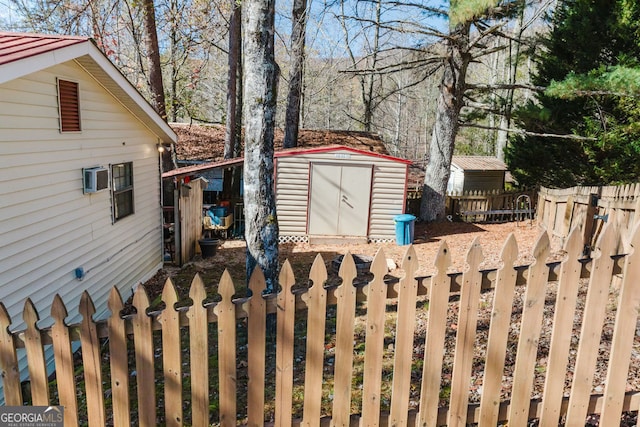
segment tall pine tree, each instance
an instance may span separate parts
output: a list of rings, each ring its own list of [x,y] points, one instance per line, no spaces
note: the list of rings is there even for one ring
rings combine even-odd
[[[637,83],[637,69],[640,58],[639,30],[640,26],[640,7],[633,0],[563,0],[559,4],[552,21],[552,30],[543,42],[534,83],[549,89],[537,96],[535,100],[517,111],[515,120],[530,134],[513,138],[507,150],[506,161],[520,184],[559,187],[587,184],[599,185],[637,181],[640,177],[640,166],[637,161],[640,150],[640,111],[635,94],[629,92]]]

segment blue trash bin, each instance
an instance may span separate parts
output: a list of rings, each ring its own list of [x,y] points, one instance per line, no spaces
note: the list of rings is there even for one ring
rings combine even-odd
[[[399,245],[408,245],[413,243],[414,235],[414,231],[416,216],[409,214],[402,214],[394,216],[396,236],[396,243]]]

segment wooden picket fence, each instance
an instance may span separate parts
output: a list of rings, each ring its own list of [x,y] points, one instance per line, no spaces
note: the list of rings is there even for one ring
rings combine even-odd
[[[640,251],[617,255],[618,236],[613,226],[604,228],[592,258],[583,259],[580,232],[575,229],[566,241],[563,260],[550,262],[549,236],[543,232],[534,247],[532,265],[515,266],[519,248],[511,235],[503,246],[500,269],[481,269],[482,249],[476,240],[468,251],[464,273],[448,273],[452,261],[446,242],[442,243],[433,262],[434,276],[414,278],[419,264],[414,247],[408,247],[401,267],[405,274],[396,281],[386,282],[387,266],[381,250],[370,267],[374,278],[355,287],[359,274],[350,254],[344,257],[339,273],[343,283],[325,288],[328,272],[320,255],[310,268],[309,280],[294,288],[296,282],[290,263],[285,261],[279,276],[280,292],[264,297],[265,280],[258,269],[250,279],[253,296],[235,301],[232,277],[225,271],[218,285],[219,301],[211,304],[201,277],[196,274],[190,288],[191,306],[180,301],[173,283],[168,279],[161,296],[165,309],[152,309],[144,287],[137,287],[132,302],[136,312],[122,317],[123,301],[115,287],[107,304],[113,314],[106,321],[93,321],[95,309],[88,293],[84,294],[78,307],[83,319],[78,325],[66,325],[67,310],[61,298],[56,296],[51,309],[54,326],[42,330],[37,327],[38,315],[29,299],[23,308],[26,330],[9,332],[11,320],[0,304],[0,365],[6,405],[64,405],[66,426],[238,425],[433,426],[497,425],[526,426],[531,419],[540,418],[540,426],[558,426],[561,419],[569,426],[583,426],[588,414],[599,414],[605,425],[616,425],[623,411],[637,411],[640,406],[639,390],[627,390],[627,384],[638,371],[639,347],[636,332],[640,302]],[[604,344],[608,349],[606,380],[602,395],[592,395],[596,363]],[[22,395],[16,351],[27,351],[31,396]],[[55,360],[55,385],[50,384],[44,360],[51,351]],[[268,313],[275,313],[275,347],[268,348]],[[416,334],[416,310],[426,310],[426,334]],[[354,375],[356,352],[364,347],[362,379]],[[552,325],[547,351],[540,347],[544,325]],[[246,327],[245,360],[240,363],[240,327]],[[471,402],[471,380],[483,387],[478,401]],[[533,381],[545,381],[542,397],[532,397]],[[273,418],[265,421],[266,395],[274,405]],[[479,310],[491,310],[489,324],[479,325]],[[637,227],[630,241],[632,249],[640,246],[640,232]],[[606,322],[616,323],[612,334],[601,340]],[[81,343],[81,362],[72,353],[72,341]],[[296,329],[305,318],[304,340],[296,340]],[[358,320],[364,323],[363,342],[356,342]],[[241,389],[238,373],[245,368],[249,383]],[[573,326],[580,300],[585,305],[578,326]],[[303,397],[294,396],[294,382],[302,381]],[[294,401],[302,406],[301,418],[294,419]],[[210,377],[218,376],[217,389],[210,389]],[[274,352],[274,367],[268,367],[269,352]],[[246,407],[238,408],[239,397],[246,396]],[[503,388],[503,376],[510,376],[509,387]],[[506,358],[516,362],[507,370]],[[553,298],[549,289],[558,289]],[[335,332],[329,329],[335,319]]]

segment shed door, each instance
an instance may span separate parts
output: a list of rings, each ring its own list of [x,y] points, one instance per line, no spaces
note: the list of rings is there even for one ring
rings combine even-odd
[[[309,234],[316,235],[337,235],[366,236],[368,226],[372,168],[367,166],[320,164],[312,164],[309,215]]]

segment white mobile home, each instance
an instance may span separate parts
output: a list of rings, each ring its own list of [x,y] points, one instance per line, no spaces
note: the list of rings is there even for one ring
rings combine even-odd
[[[153,276],[163,264],[162,212],[160,202],[160,169],[158,146],[176,142],[175,133],[89,38],[0,32],[0,300],[6,307],[15,327],[22,325],[22,310],[25,299],[29,296],[40,314],[48,314],[55,294],[59,294],[70,311],[70,322],[78,321],[77,307],[82,293],[87,289],[95,304],[98,316],[107,310],[106,303],[111,288],[116,285],[126,299],[133,287]]]

